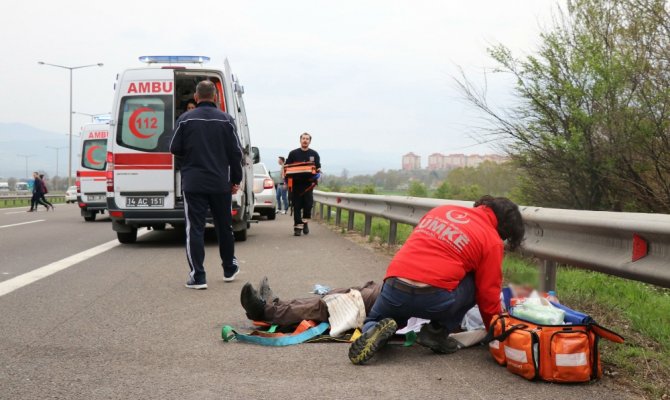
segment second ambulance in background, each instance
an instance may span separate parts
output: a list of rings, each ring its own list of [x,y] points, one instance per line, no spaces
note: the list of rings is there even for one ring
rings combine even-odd
[[[109,123],[94,123],[83,125],[81,133],[81,162],[78,170],[76,183],[78,190],[77,202],[81,210],[81,214],[85,221],[94,221],[98,213],[103,213],[107,209],[106,190],[106,164],[107,142],[109,131]]]

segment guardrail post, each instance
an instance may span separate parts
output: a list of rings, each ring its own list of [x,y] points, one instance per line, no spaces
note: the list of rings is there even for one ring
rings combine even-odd
[[[372,216],[367,214],[365,214],[365,220],[363,232],[363,236],[367,236],[370,235],[371,231]]]
[[[355,214],[354,211],[350,210],[349,209],[348,217],[347,230],[349,231],[353,231],[354,229],[354,218]]]
[[[319,215],[320,219],[323,219],[324,204],[322,203],[320,203],[319,208]]]
[[[539,287],[541,291],[547,292],[556,289],[556,261],[542,260],[542,263],[539,267]]]
[[[336,211],[335,224],[336,226],[340,226],[341,224],[341,222],[342,208],[338,207],[337,209],[336,207]]]
[[[327,214],[326,219],[329,223],[330,222],[331,216],[331,207],[329,204],[327,207]]]
[[[397,222],[393,221],[388,221],[390,222],[388,244],[393,246],[396,242],[397,234]]]

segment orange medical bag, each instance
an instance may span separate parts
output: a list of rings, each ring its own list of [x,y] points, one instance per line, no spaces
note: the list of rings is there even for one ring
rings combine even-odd
[[[623,337],[594,323],[559,325],[542,325],[527,321],[504,313],[493,318],[490,328],[490,334],[493,339],[489,343],[489,349],[492,356],[498,364],[506,366],[509,371],[530,380],[537,379],[553,382],[584,382],[602,377],[602,369],[598,347],[599,338],[604,338],[617,343],[623,343]]]
[[[286,164],[284,167],[284,172],[287,179],[289,191],[292,191],[294,179],[301,181],[311,181],[317,173],[316,166],[314,162],[295,162],[297,163]]]

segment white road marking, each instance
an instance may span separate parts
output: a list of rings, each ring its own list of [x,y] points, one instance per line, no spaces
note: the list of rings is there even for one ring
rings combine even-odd
[[[42,219],[41,220],[37,220],[25,222],[13,224],[0,226],[0,229],[5,228],[22,225],[34,223],[46,221]]]
[[[27,211],[25,210],[21,211],[17,211],[4,213],[6,214],[4,215],[10,215],[14,214],[27,213]]]
[[[120,245],[117,239],[113,240],[47,265],[36,269],[3,282],[0,282],[0,297],[10,293],[15,290],[28,285],[72,266],[86,260],[105,252]],[[147,229],[140,229],[137,236],[139,237],[149,232]]]

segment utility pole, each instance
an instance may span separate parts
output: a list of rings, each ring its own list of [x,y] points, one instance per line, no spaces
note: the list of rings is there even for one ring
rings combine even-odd
[[[46,146],[44,147],[56,150],[56,175],[54,175],[59,177],[59,150],[67,148],[67,146],[63,147]]]
[[[31,177],[28,175],[28,159],[32,157],[34,157],[34,155],[25,155],[17,154],[17,156],[25,158],[25,174],[26,178],[27,178]]]

